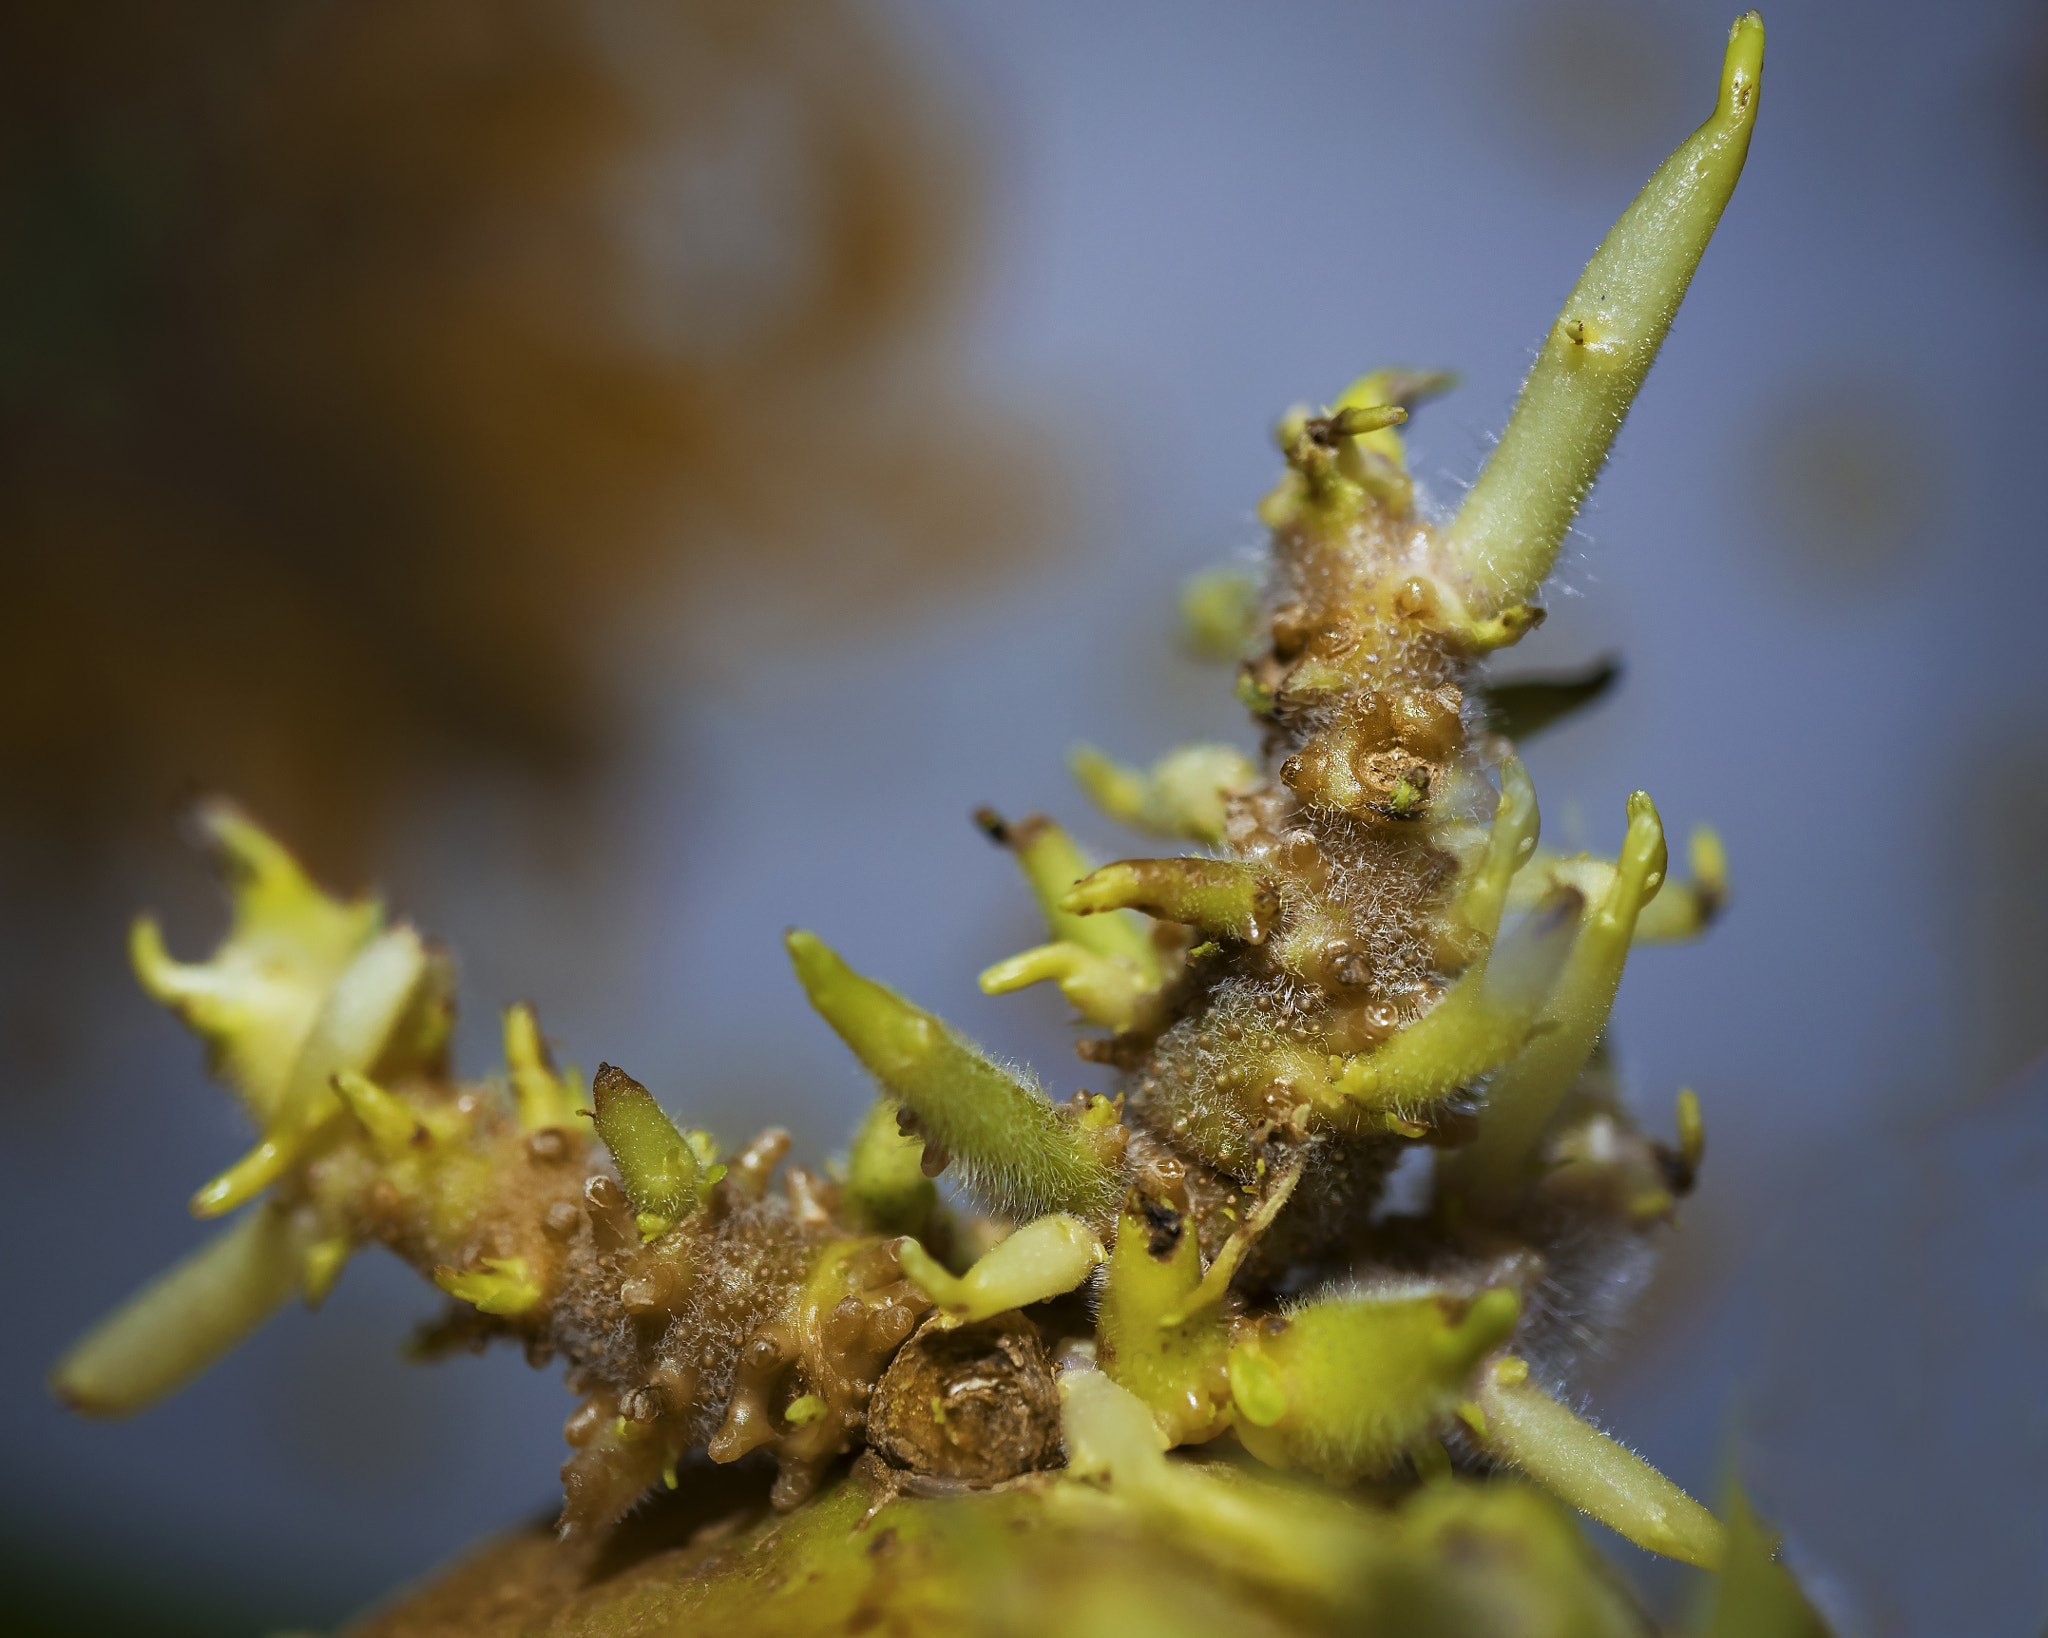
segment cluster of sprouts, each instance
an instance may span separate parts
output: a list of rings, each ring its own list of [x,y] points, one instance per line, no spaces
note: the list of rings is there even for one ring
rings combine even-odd
[[[1512,1469],[1650,1550],[1709,1566],[1723,1555],[1724,1529],[1707,1510],[1575,1411],[1574,1370],[1638,1283],[1701,1157],[1699,1106],[1681,1092],[1671,1143],[1640,1131],[1609,1074],[1601,1038],[1631,946],[1703,929],[1725,890],[1719,844],[1696,830],[1686,880],[1673,877],[1660,813],[1637,792],[1616,858],[1547,853],[1517,743],[1609,678],[1489,684],[1480,667],[1543,618],[1534,601],[1740,174],[1756,112],[1763,26],[1752,12],[1732,30],[1714,115],[1657,172],[1599,249],[1545,341],[1505,435],[1453,519],[1420,515],[1397,428],[1442,377],[1383,369],[1279,425],[1285,472],[1261,508],[1272,551],[1256,601],[1212,580],[1194,600],[1264,737],[1257,763],[1221,745],[1180,749],[1144,772],[1083,751],[1079,780],[1115,819],[1203,851],[1094,866],[1052,820],[980,817],[1037,895],[1049,939],[981,974],[990,994],[1054,983],[1089,1030],[1078,1046],[1107,1088],[1061,1105],[805,931],[787,935],[797,980],[881,1093],[843,1160],[818,1171],[783,1165],[790,1140],[776,1129],[727,1154],[620,1069],[558,1070],[527,1006],[505,1013],[503,1072],[468,1082],[450,1072],[451,967],[411,926],[321,892],[277,843],[225,805],[202,814],[234,906],[229,935],[206,963],[175,962],[147,919],[132,938],[143,987],[192,1025],[262,1133],[257,1146],[194,1196],[196,1215],[242,1217],[88,1335],[57,1368],[57,1391],[87,1413],[128,1413],[179,1386],[295,1293],[317,1305],[355,1249],[379,1241],[424,1271],[450,1299],[442,1341],[515,1340],[536,1364],[560,1357],[580,1403],[568,1420],[563,1531],[601,1532],[700,1451],[719,1464],[772,1453],[776,1508],[801,1509],[849,1455],[877,1498],[1118,1481],[1139,1495],[1177,1470],[1159,1453],[1214,1442],[1338,1487]],[[1432,1165],[1418,1204],[1392,1209],[1386,1179],[1421,1149]]]

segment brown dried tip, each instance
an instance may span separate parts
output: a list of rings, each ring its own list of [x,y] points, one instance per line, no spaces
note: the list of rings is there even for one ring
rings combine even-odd
[[[1014,850],[1025,849],[1052,825],[1052,821],[1043,813],[1033,813],[1014,823],[1007,821],[992,807],[984,806],[975,810],[973,817],[975,823],[994,844]]]

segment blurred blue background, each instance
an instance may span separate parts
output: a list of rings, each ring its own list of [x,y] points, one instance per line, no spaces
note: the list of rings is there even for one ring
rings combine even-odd
[[[2048,338],[2048,13],[2039,4],[1776,0],[1750,167],[1549,596],[1550,620],[1501,670],[1563,668],[1612,651],[1628,668],[1612,700],[1530,747],[1549,842],[1611,850],[1637,786],[1679,827],[1715,823],[1732,860],[1734,907],[1702,944],[1639,954],[1616,1009],[1618,1056],[1653,1129],[1689,1083],[1707,1112],[1708,1165],[1634,1327],[1589,1385],[1594,1413],[1692,1491],[1717,1495],[1733,1452],[1836,1618],[1858,1632],[2037,1633],[2048,1610],[2048,1428],[2037,1408],[2048,1264],[2042,1172],[1999,1162],[2042,1149],[2042,1077],[1985,1101],[2048,1042],[2048,556],[2035,503]],[[876,14],[951,105],[978,155],[979,240],[955,344],[982,398],[1034,429],[1028,470],[1054,521],[969,590],[887,591],[853,640],[779,617],[777,568],[614,626],[602,663],[630,728],[564,821],[488,770],[425,780],[376,832],[375,875],[392,901],[462,956],[467,1065],[494,1065],[496,1008],[530,995],[569,1058],[618,1062],[729,1142],[773,1120],[814,1156],[841,1141],[868,1088],[790,981],[777,935],[797,922],[1066,1093],[1103,1075],[1073,1059],[1056,997],[981,998],[971,974],[1034,938],[1019,884],[967,819],[974,805],[1053,810],[1104,854],[1129,850],[1066,786],[1061,758],[1081,738],[1136,760],[1192,737],[1247,736],[1226,675],[1178,656],[1170,611],[1182,575],[1252,551],[1277,414],[1385,361],[1456,368],[1464,384],[1411,423],[1413,465],[1444,508],[1477,469],[1559,300],[1639,182],[1709,109],[1729,7],[1714,0],[1477,0],[1239,5],[903,0]],[[178,1400],[123,1426],[70,1420],[40,1388],[54,1353],[102,1309],[201,1237],[182,1202],[246,1140],[188,1038],[128,985],[120,931],[138,903],[168,912],[174,948],[196,953],[218,926],[194,864],[120,847],[64,889],[66,936],[86,946],[59,1050],[10,1034],[0,1196],[10,1323],[0,1334],[0,1535],[9,1572],[105,1625],[232,1632],[330,1624],[484,1534],[549,1508],[568,1396],[510,1353],[412,1369],[397,1350],[431,1293],[389,1260],[363,1256],[320,1316],[291,1311]],[[10,986],[29,986],[46,953],[19,915],[1,935]],[[1683,1577],[1616,1545],[1667,1609],[1689,1596]],[[810,523],[825,556],[837,551],[829,490]],[[2032,1375],[1971,1367],[2031,1350]]]

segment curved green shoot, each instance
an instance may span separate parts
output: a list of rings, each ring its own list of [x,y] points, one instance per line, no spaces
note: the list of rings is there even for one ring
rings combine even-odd
[[[1477,1139],[1446,1160],[1446,1178],[1472,1208],[1487,1202],[1506,1208],[1520,1199],[1546,1125],[1588,1061],[1607,1021],[1634,936],[1639,912],[1661,887],[1668,863],[1662,822],[1650,798],[1639,790],[1628,800],[1629,825],[1619,858],[1601,898],[1592,902],[1561,975],[1538,1017],[1539,1030],[1526,1047],[1497,1073],[1488,1088],[1486,1110]]]
[[[1699,261],[1742,172],[1758,104],[1765,29],[1753,10],[1731,28],[1715,112],[1655,173],[1603,241],[1560,313],[1525,383],[1509,424],[1449,531],[1448,548],[1469,581],[1468,601],[1478,614],[1497,612],[1527,600],[1542,582],[1672,322]]]
[[[997,1209],[1015,1218],[1064,1211],[1098,1222],[1113,1212],[1118,1194],[1117,1174],[1099,1153],[1091,1132],[1064,1118],[1043,1095],[988,1059],[933,1016],[851,969],[838,955],[809,932],[793,930],[785,938],[793,966],[812,1004],[888,1092],[914,1116],[929,1160],[939,1155],[961,1161],[973,1186]]]
[[[1518,1467],[1551,1492],[1647,1550],[1705,1568],[1717,1568],[1724,1554],[1726,1532],[1709,1511],[1641,1458],[1604,1435],[1530,1381],[1524,1361],[1510,1357],[1486,1372],[1474,1397],[1480,1414],[1472,1420],[1479,1443],[1494,1455]]]
[[[253,1211],[165,1272],[99,1323],[64,1355],[53,1371],[49,1384],[57,1397],[74,1410],[97,1417],[121,1417],[141,1411],[176,1391],[247,1337],[298,1289],[305,1249],[303,1233],[289,1210],[269,1203]]]
[[[906,1276],[940,1308],[942,1326],[962,1326],[1066,1294],[1086,1281],[1107,1255],[1101,1242],[1084,1222],[1068,1214],[1054,1213],[1015,1230],[971,1266],[964,1275],[954,1276],[915,1240],[904,1240],[896,1249]]]
[[[700,1166],[686,1139],[647,1088],[614,1066],[601,1063],[593,1083],[594,1126],[618,1168],[620,1182],[636,1212],[672,1221],[693,1211],[699,1202]]]

